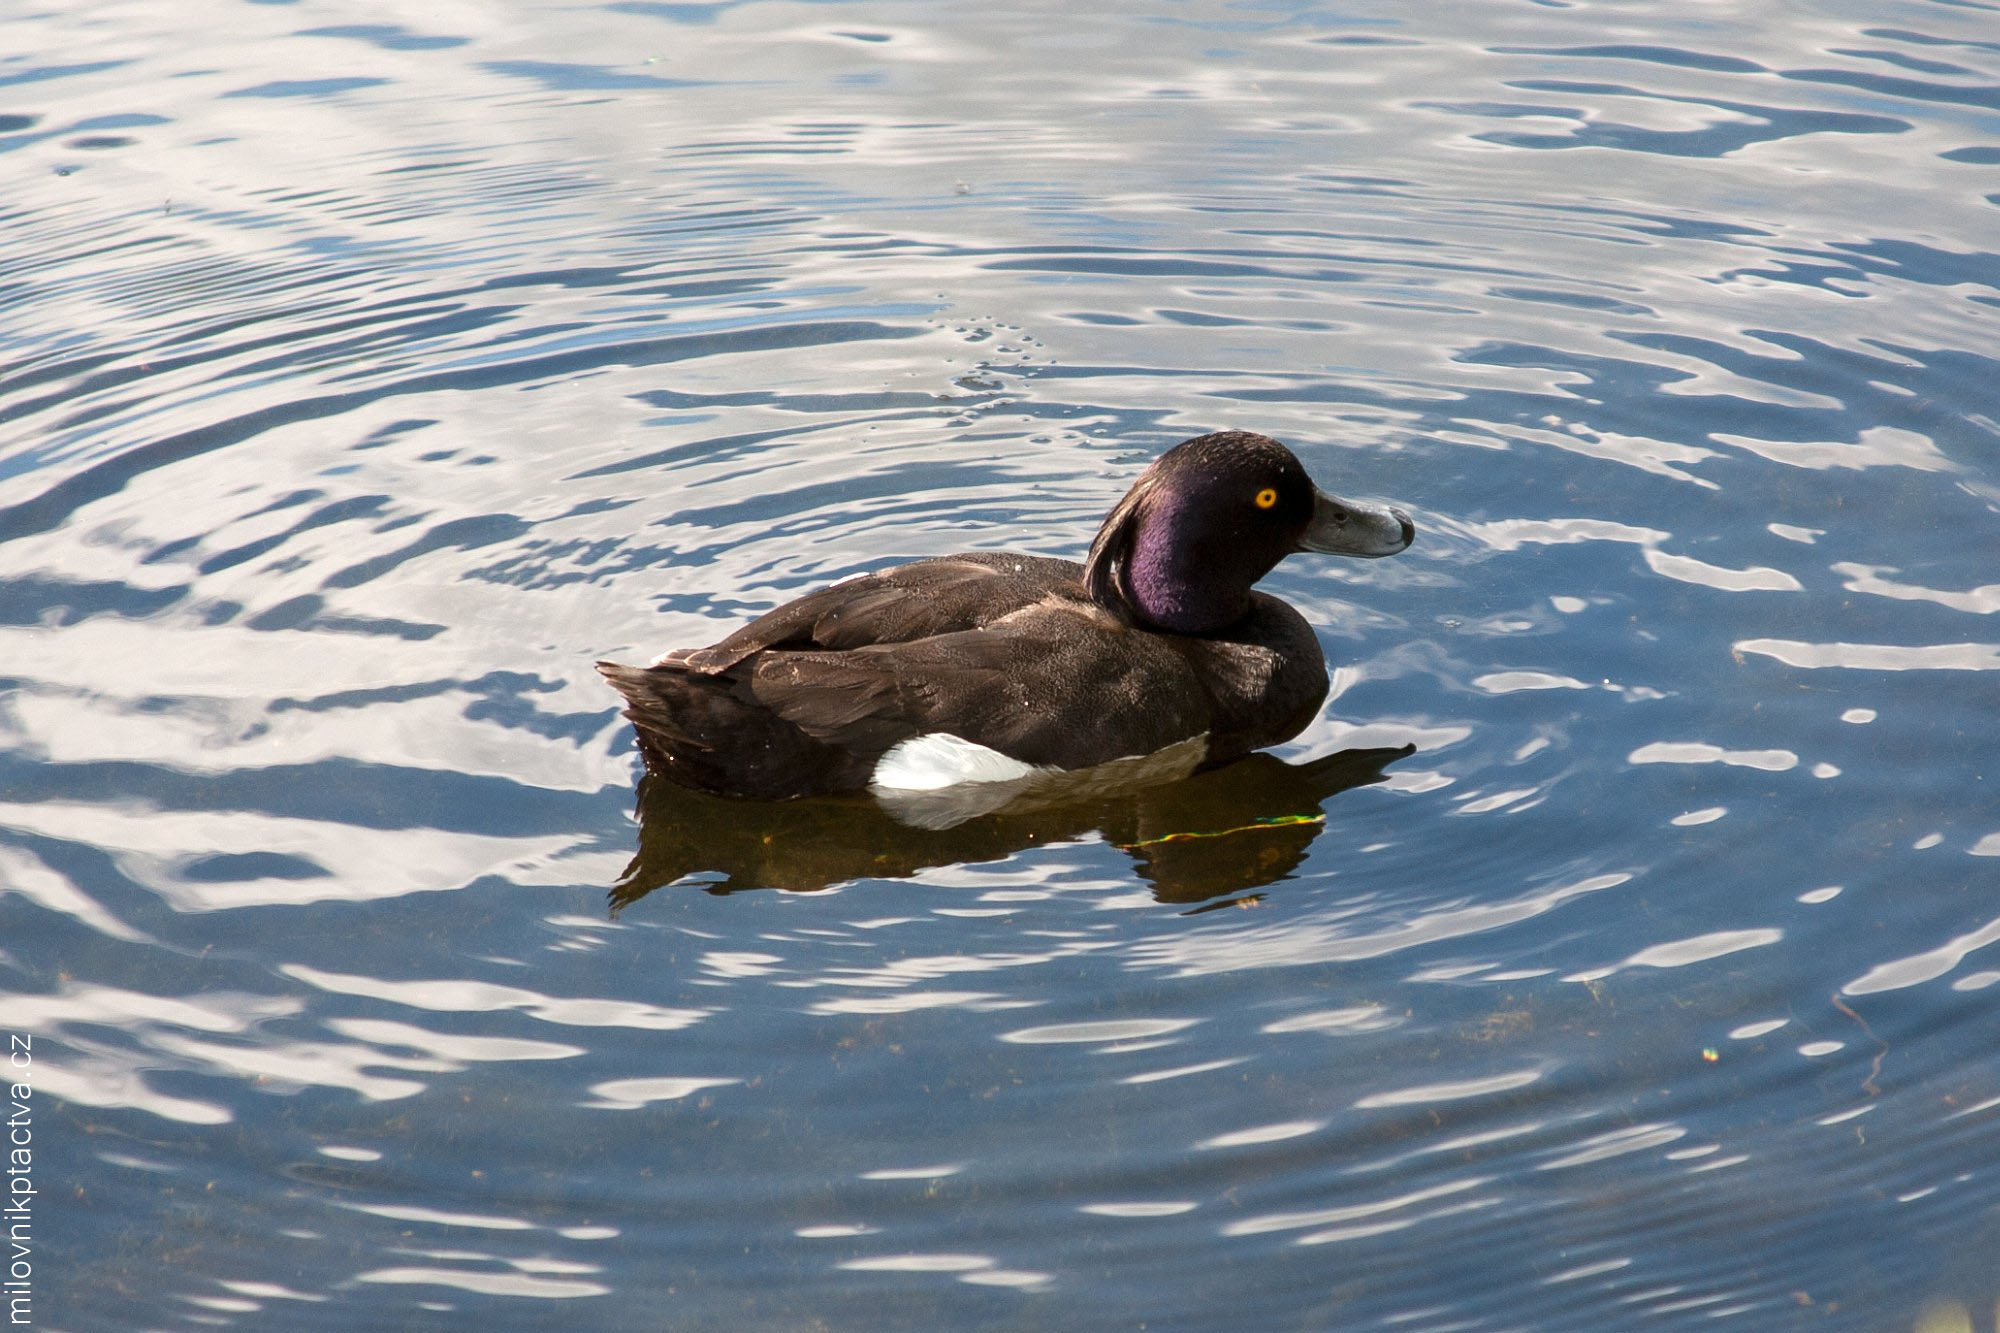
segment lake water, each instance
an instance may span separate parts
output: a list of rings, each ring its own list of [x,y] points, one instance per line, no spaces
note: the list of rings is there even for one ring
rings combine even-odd
[[[1137,1329],[1994,1328],[2000,1266],[2000,7],[1989,3],[1179,3],[1126,8],[897,3],[188,4],[130,0],[24,10],[0,59],[0,1024],[31,1047],[32,1313],[45,1328]],[[1418,544],[1381,563],[1293,558],[1266,582],[1319,628],[1335,684],[1320,721],[1271,759],[1156,792],[927,832],[854,805],[752,806],[636,790],[631,734],[590,664],[702,643],[821,582],[959,548],[1076,555],[1141,466],[1179,438],[1232,426],[1286,439],[1326,487],[1407,506]]]

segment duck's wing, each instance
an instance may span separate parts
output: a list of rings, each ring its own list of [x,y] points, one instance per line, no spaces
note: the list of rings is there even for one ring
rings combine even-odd
[[[600,662],[599,669],[624,696],[649,768],[677,782],[721,795],[777,799],[813,793],[858,791],[872,784],[884,755],[906,742],[941,736],[971,743],[972,755],[953,741],[933,742],[931,748],[980,770],[929,782],[899,781],[891,787],[992,779],[989,750],[1015,764],[1071,770],[1146,754],[1210,733],[1215,724],[1212,700],[1184,654],[1078,598],[1049,597],[987,626],[846,650],[781,646],[749,653],[730,666],[707,672],[670,664],[640,668]]]
[[[653,664],[713,675],[726,672],[759,652],[775,649],[843,652],[875,645],[898,644],[984,627],[1062,590],[1080,587],[1081,567],[1068,561],[998,552],[984,552],[922,561],[839,583],[807,594],[769,612],[709,647],[670,651]]]
[[[1139,632],[1085,602],[1051,598],[997,619],[988,626],[841,651],[770,651],[730,671],[763,707],[821,743],[852,754],[876,756],[913,737],[943,733],[1024,763],[1074,769],[1157,751],[1206,732],[1211,724],[1210,701],[1186,659],[1152,635]]]

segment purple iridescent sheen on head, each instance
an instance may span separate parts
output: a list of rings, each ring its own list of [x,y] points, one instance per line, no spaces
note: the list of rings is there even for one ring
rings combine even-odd
[[[1154,462],[1104,521],[1086,564],[1085,583],[1094,599],[1154,628],[1172,633],[1201,634],[1222,630],[1250,611],[1252,587],[1286,555],[1301,549],[1368,557],[1391,554],[1408,546],[1413,528],[1401,511],[1343,501],[1319,492],[1295,456],[1275,440],[1248,432],[1221,432],[1186,441]]]

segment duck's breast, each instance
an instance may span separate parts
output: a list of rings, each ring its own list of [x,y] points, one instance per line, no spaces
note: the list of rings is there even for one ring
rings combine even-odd
[[[1183,656],[1212,710],[1209,763],[1218,763],[1289,740],[1307,726],[1317,714],[1329,690],[1324,657],[1312,627],[1287,603],[1262,593],[1253,593],[1251,612],[1225,632],[1202,636],[1165,636]]]

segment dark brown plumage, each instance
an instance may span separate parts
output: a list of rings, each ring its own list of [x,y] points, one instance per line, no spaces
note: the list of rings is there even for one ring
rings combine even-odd
[[[1405,515],[1321,496],[1291,453],[1263,436],[1231,431],[1188,441],[1155,461],[1105,521],[1087,563],[987,551],[922,561],[823,588],[779,607],[710,647],[670,652],[646,668],[599,662],[599,669],[625,698],[649,769],[671,780],[722,795],[781,798],[877,787],[883,756],[918,737],[953,736],[1035,769],[1078,770],[1204,737],[1197,760],[1215,764],[1288,739],[1311,721],[1328,689],[1323,660],[1313,631],[1293,608],[1250,587],[1284,555],[1301,548],[1380,556],[1406,547],[1412,529]],[[922,777],[894,779],[890,785],[938,785]]]

